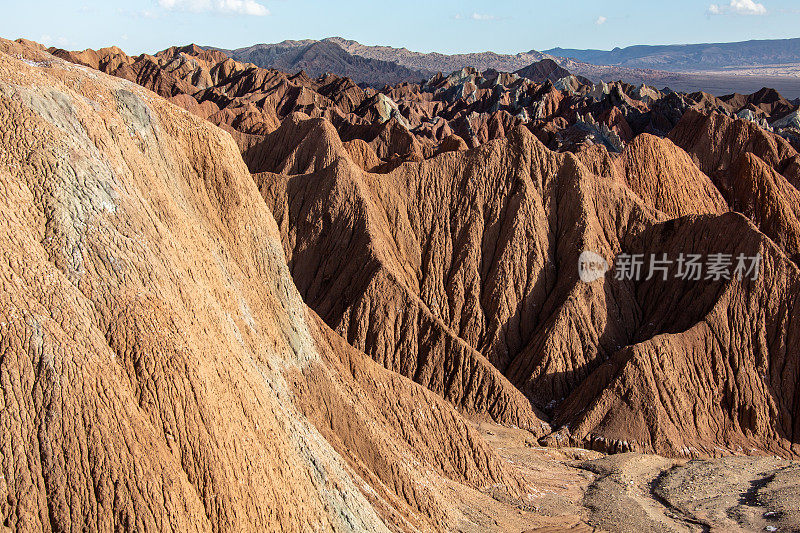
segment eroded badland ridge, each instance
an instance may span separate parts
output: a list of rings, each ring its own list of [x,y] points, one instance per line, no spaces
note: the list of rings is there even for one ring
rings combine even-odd
[[[117,48],[69,52],[25,42],[0,41],[0,154],[2,275],[0,377],[0,524],[12,531],[110,530],[171,531],[709,531],[796,530],[800,525],[800,388],[800,205],[797,107],[773,91],[717,98],[704,93],[682,94],[620,83],[592,84],[545,60],[514,74],[470,69],[374,91],[332,74],[317,78],[255,67],[193,46],[130,58]],[[612,272],[592,284],[581,281],[577,264],[584,249],[612,261],[626,254],[724,254],[762,257],[761,276],[724,279],[616,279]]]

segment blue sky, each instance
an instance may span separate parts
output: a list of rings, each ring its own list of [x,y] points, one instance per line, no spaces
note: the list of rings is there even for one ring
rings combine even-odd
[[[607,49],[635,44],[659,44],[736,41],[750,39],[800,37],[800,6],[796,0],[621,0],[599,1],[577,0],[497,0],[490,2],[446,0],[342,0],[337,2],[317,0],[135,0],[124,2],[89,0],[69,1],[43,0],[1,0],[0,36],[7,38],[23,37],[69,49],[97,48],[115,43],[129,53],[154,52],[175,44],[199,43],[229,48],[287,39],[320,38],[337,35],[370,44],[401,46],[420,51],[459,52],[492,51],[508,53],[555,47]]]

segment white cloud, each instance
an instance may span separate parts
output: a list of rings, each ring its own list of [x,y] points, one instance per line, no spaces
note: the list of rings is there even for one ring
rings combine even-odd
[[[713,15],[735,14],[740,15],[764,15],[768,12],[764,4],[758,3],[753,0],[731,0],[729,5],[719,4],[711,4],[708,9],[708,14]]]
[[[66,48],[71,47],[73,43],[68,39],[64,37],[53,37],[48,34],[43,34],[39,39],[40,43],[46,46],[53,46],[61,48]]]
[[[158,0],[158,4],[163,8],[168,10],[185,11],[200,13],[205,12],[212,12],[224,14],[230,14],[260,16],[265,16],[270,14],[269,10],[263,5],[253,0]]]
[[[493,15],[474,12],[471,14],[465,15],[461,13],[454,14],[452,18],[455,20],[461,20],[484,21],[491,21],[502,20],[497,17]]]
[[[765,6],[761,3],[757,3],[752,0],[731,0],[731,7],[733,11],[739,14],[758,15],[763,15],[767,13]]]
[[[595,24],[598,25],[602,25],[607,21],[607,17],[603,16],[600,16],[596,19]]]

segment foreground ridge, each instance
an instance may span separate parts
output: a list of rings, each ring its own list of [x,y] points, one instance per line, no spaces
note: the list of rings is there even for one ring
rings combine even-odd
[[[454,519],[447,510],[456,507],[442,492],[451,482],[475,489],[493,485],[513,499],[519,495],[519,480],[446,401],[379,366],[340,341],[305,307],[290,278],[275,224],[229,135],[133,84],[97,74],[5,40],[0,51],[0,114],[5,125],[2,157],[4,280],[2,313],[3,464],[3,521],[18,531],[120,528],[142,530],[385,530],[384,522],[406,529],[440,527]],[[341,427],[359,431],[357,444]],[[323,413],[320,407],[347,406]]]

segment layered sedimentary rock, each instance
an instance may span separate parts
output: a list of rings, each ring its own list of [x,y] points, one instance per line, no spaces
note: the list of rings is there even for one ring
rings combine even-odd
[[[584,159],[599,169],[593,172],[573,155],[552,153],[524,128],[473,151],[445,153],[423,162],[403,164],[381,175],[367,173],[340,148],[335,133],[320,122],[298,118],[283,125],[292,146],[314,145],[327,156],[304,159],[297,176],[268,172],[255,176],[279,223],[292,274],[304,298],[334,330],[387,367],[407,375],[467,410],[480,412],[480,402],[498,422],[519,424],[518,411],[498,412],[494,385],[481,384],[489,394],[472,397],[471,384],[451,369],[467,370],[471,376],[492,376],[485,362],[478,373],[449,335],[459,340],[485,359],[538,406],[552,414],[555,432],[544,442],[582,444],[606,450],[654,451],[665,454],[706,455],[744,451],[796,454],[797,367],[795,302],[797,268],[781,249],[795,242],[789,207],[750,215],[764,233],[731,209],[716,185],[671,141],[640,135],[616,161],[603,152]],[[755,284],[744,280],[674,281],[676,271],[666,280],[619,281],[609,273],[604,281],[588,284],[578,281],[578,255],[587,248],[612,261],[623,252],[645,257],[687,254],[764,256],[763,275]]]
[[[521,491],[519,480],[449,404],[431,392],[383,368],[338,338],[305,305],[291,280],[276,225],[229,134],[137,86],[55,58],[30,46],[0,41],[0,118],[3,122],[0,155],[2,269],[0,388],[2,524],[16,531],[99,530],[180,531],[437,530],[470,520],[458,511],[458,497],[489,487],[513,500]]]
[[[790,130],[773,130],[766,124],[792,112],[792,104],[769,91],[719,99],[704,93],[682,94],[620,83],[593,85],[571,75],[539,83],[514,74],[465,68],[450,75],[437,75],[421,85],[403,84],[375,93],[362,92],[342,79],[292,77],[307,97],[275,106],[277,92],[251,80],[282,75],[232,62],[219,53],[190,48],[168,50],[155,56],[162,69],[180,73],[174,87],[227,68],[212,88],[190,87],[180,104],[202,116],[210,111],[209,90],[221,111],[234,118],[243,99],[283,121],[257,118],[221,120],[237,138],[245,160],[279,224],[292,275],[306,303],[353,346],[445,398],[465,412],[530,429],[537,437],[555,431],[542,442],[579,444],[612,451],[631,449],[677,455],[708,455],[744,451],[796,454],[794,393],[799,379],[790,372],[781,378],[780,402],[768,384],[782,368],[797,366],[792,344],[793,274],[798,255],[797,158]],[[688,284],[623,282],[608,274],[603,283],[581,283],[575,266],[582,250],[597,252],[611,264],[620,254],[730,254],[758,253],[778,266],[758,284],[721,280]],[[693,386],[653,366],[652,340],[665,339],[667,348],[660,351],[680,376],[693,375]],[[677,379],[670,391],[679,400],[657,401],[650,375],[659,383]],[[119,75],[117,65],[152,61],[144,57],[98,61],[98,67]],[[678,417],[680,402],[701,406],[714,417]],[[768,323],[751,319],[747,301],[773,301],[761,305]],[[723,302],[736,302],[738,319],[712,314]],[[548,63],[528,68],[529,76],[561,72]],[[736,336],[712,343],[710,332],[735,331]],[[94,64],[90,51],[75,57],[59,52],[72,60]],[[667,294],[658,305],[650,300],[649,291]],[[197,65],[203,60],[207,67],[175,69],[166,65]],[[737,227],[736,240],[725,240],[732,223]],[[775,360],[767,370],[754,359]],[[696,334],[687,353],[686,331]],[[707,241],[688,239],[694,231]],[[153,87],[152,76],[138,81]],[[682,237],[667,238],[680,227]]]
[[[691,155],[700,169],[718,182],[721,190],[725,191],[733,169],[741,156],[748,153],[755,155],[769,165],[772,169],[781,174],[796,188],[800,185],[800,157],[796,149],[784,138],[762,128],[750,121],[729,117],[719,113],[712,113],[690,110],[682,117],[680,123],[668,134],[671,140]]]
[[[763,255],[762,273],[757,280],[746,278],[723,283],[707,280],[700,282],[675,281],[664,284],[658,277],[626,287],[635,295],[635,328],[628,340],[560,405],[554,416],[566,429],[548,438],[555,440],[566,436],[603,449],[632,450],[654,450],[660,453],[715,455],[728,450],[741,453],[797,454],[797,334],[798,269],[782,251],[740,214],[720,216],[685,217],[652,226],[628,246],[629,251],[647,256],[728,253],[730,257]]]
[[[340,529],[373,530],[482,529],[497,509],[524,511],[531,496],[529,473],[498,457],[465,417],[524,429],[528,445],[581,446],[607,452],[651,452],[676,457],[762,454],[800,456],[800,327],[798,323],[800,228],[796,151],[787,132],[764,124],[788,109],[769,91],[743,99],[679,94],[619,83],[589,85],[572,76],[536,83],[513,74],[464,70],[374,92],[332,75],[316,79],[260,69],[190,46],[132,59],[115,49],[58,54],[73,63],[53,58],[37,46],[2,43],[3,172],[7,258],[3,375],[6,402],[3,467],[11,504],[1,509],[19,529],[80,527],[87,522],[145,529]],[[583,251],[595,252],[613,268],[632,255],[642,259],[640,275],[618,276],[615,267],[594,281],[582,280],[578,268]],[[629,467],[602,463],[584,467],[596,476],[586,498],[594,526],[608,523],[593,498]],[[680,277],[678,258],[690,255],[729,261],[727,276]],[[670,490],[672,461],[643,459],[647,476],[678,509],[689,505]],[[739,258],[759,257],[759,270],[735,276]],[[650,260],[669,257],[665,271],[647,276]],[[639,514],[650,524],[650,500]]]
[[[744,214],[752,221],[796,262],[800,256],[800,242],[798,238],[800,214],[800,208],[798,187],[800,183],[800,156],[792,145],[785,139],[746,120],[734,119],[718,114],[706,114],[689,110],[670,134],[670,139],[687,151],[700,169],[709,175],[732,209]]]

